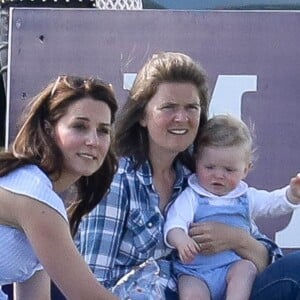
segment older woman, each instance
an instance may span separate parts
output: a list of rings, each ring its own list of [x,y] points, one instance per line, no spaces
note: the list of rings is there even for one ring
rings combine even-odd
[[[166,287],[172,285],[168,260],[171,250],[163,243],[163,227],[168,206],[187,185],[187,177],[194,169],[192,154],[193,143],[207,120],[207,114],[210,100],[205,72],[202,67],[188,56],[181,53],[164,52],[153,55],[138,73],[128,99],[119,115],[116,125],[116,150],[119,157],[119,167],[111,185],[109,193],[81,223],[77,238],[78,248],[99,282],[109,288],[113,287],[122,276],[150,258],[157,260],[164,274],[161,278],[161,287],[167,294],[171,291]],[[265,244],[258,241],[242,230],[215,223],[193,224],[190,233],[209,254],[229,249],[236,251],[239,255],[252,261],[261,272],[269,262],[268,251]],[[176,299],[176,295],[170,293],[170,299]],[[257,233],[258,238],[263,236]]]

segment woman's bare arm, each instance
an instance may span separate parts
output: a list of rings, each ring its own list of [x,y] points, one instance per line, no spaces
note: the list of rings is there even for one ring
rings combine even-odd
[[[30,300],[34,299],[45,300],[50,300],[50,279],[46,272],[43,270],[39,271],[37,271],[30,279],[24,282],[20,283],[15,283],[14,286],[14,299],[17,300]]]
[[[23,198],[19,202],[18,212],[16,216],[19,225],[24,231],[35,251],[45,270],[56,284],[61,290],[67,299],[77,300],[82,299],[113,300],[117,299],[115,296],[98,283],[91,271],[77,250],[71,236],[68,224],[60,214],[48,206],[30,198],[23,196],[17,196]],[[35,299],[44,299],[36,297]]]

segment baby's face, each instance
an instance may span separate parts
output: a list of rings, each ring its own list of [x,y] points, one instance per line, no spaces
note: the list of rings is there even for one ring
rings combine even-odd
[[[200,185],[209,192],[218,196],[222,196],[227,194],[237,187],[240,181],[246,177],[250,167],[250,163],[244,149],[240,146],[232,146],[228,147],[204,147],[196,161],[196,171]]]

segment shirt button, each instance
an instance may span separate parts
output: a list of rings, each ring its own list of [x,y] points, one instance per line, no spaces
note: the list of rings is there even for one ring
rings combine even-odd
[[[143,225],[143,221],[141,220],[137,223],[139,223],[139,225]]]
[[[152,222],[148,222],[147,225],[148,228],[151,228],[153,226]]]

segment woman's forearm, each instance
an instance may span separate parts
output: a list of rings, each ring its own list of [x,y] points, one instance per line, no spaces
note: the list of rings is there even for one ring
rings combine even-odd
[[[269,254],[267,249],[262,243],[258,241],[246,232],[240,229],[237,229],[237,233],[235,236],[235,242],[232,250],[233,250],[240,256],[245,259],[247,259],[253,262],[256,266],[259,272],[262,272],[268,264],[269,260]]]

